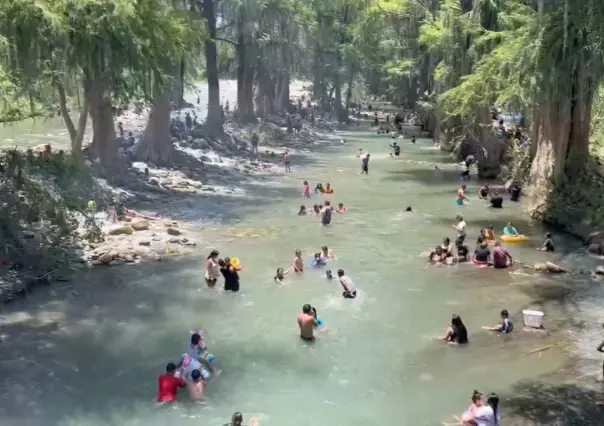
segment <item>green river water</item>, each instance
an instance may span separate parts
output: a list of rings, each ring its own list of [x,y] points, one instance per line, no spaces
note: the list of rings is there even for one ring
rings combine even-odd
[[[325,142],[312,146],[309,153],[294,152],[294,173],[247,183],[248,198],[203,198],[161,207],[173,215],[200,224],[198,256],[161,263],[90,270],[68,283],[37,291],[28,298],[3,307],[4,331],[10,337],[0,348],[3,387],[0,392],[0,425],[121,425],[199,425],[218,426],[227,422],[234,410],[259,417],[262,425],[392,425],[429,426],[451,421],[467,407],[472,390],[496,391],[502,396],[502,425],[513,424],[506,419],[506,397],[522,393],[521,379],[540,379],[563,370],[569,358],[566,344],[533,354],[529,352],[568,338],[564,325],[580,318],[561,302],[570,286],[591,292],[588,282],[540,277],[518,271],[497,271],[465,265],[445,267],[428,266],[423,254],[447,236],[454,237],[454,217],[461,212],[468,222],[468,241],[472,249],[480,227],[492,224],[499,230],[510,220],[533,239],[527,244],[508,247],[515,259],[530,262],[549,260],[570,266],[576,259],[576,242],[555,237],[563,252],[549,255],[536,251],[545,230],[523,219],[522,206],[507,204],[501,212],[486,208],[476,199],[477,181],[470,182],[471,204],[460,208],[454,203],[459,170],[425,138],[412,145],[405,139],[400,159],[388,158],[390,138],[354,129],[338,136],[346,139],[346,145]],[[155,407],[157,376],[182,352],[191,329],[201,327],[224,372],[207,386],[207,401],[200,405],[188,405],[185,392],[177,406]],[[325,281],[322,271],[308,268],[302,276],[288,276],[285,286],[271,280],[277,267],[288,267],[297,247],[308,257],[325,244],[337,255],[329,269],[343,268],[360,289],[356,300],[343,300],[338,283]],[[224,256],[238,257],[244,266],[241,293],[234,295],[207,288],[203,279],[204,256],[215,247]],[[320,202],[319,195],[306,202],[301,197],[302,181],[331,183],[335,190],[333,201],[345,203],[348,213],[335,216],[331,225],[323,228],[315,217],[297,217],[298,206]],[[313,303],[329,328],[311,348],[299,341],[296,317],[304,303]],[[434,339],[443,334],[453,312],[462,315],[472,342],[466,347],[454,347]],[[522,331],[521,309],[538,308],[546,311],[548,333]],[[509,309],[517,328],[511,336],[499,337],[480,328],[497,322],[500,309]],[[372,152],[369,176],[360,176],[359,147]],[[597,360],[588,369],[599,369]],[[415,213],[403,213],[411,205]]]

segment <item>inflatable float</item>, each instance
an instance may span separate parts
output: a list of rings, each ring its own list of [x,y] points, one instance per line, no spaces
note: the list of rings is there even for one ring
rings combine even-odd
[[[500,238],[502,241],[510,243],[517,242],[525,242],[530,240],[531,239],[527,236],[520,234],[515,236],[511,235],[503,234]]]
[[[230,262],[231,266],[232,266],[237,270],[241,270],[242,268],[242,266],[238,258],[231,258]]]

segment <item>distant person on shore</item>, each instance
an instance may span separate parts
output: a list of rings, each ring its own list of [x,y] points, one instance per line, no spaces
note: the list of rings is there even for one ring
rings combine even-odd
[[[542,251],[553,252],[555,251],[555,247],[551,238],[553,236],[549,232],[545,234],[546,238],[544,242],[538,249],[538,250]]]
[[[286,150],[283,155],[283,159],[285,170],[285,172],[291,172],[291,156],[289,152],[289,151]]]
[[[297,322],[300,329],[300,336],[302,340],[306,341],[311,342],[315,341],[314,329],[317,325],[317,321],[312,314],[312,308],[310,304],[305,304],[302,309],[302,313],[297,315]]]
[[[457,191],[457,195],[456,204],[459,206],[463,206],[465,202],[470,200],[465,195],[466,193],[466,188],[467,188],[465,184],[463,184]]]
[[[350,277],[346,276],[343,269],[338,269],[337,273],[340,283],[344,291],[343,290],[342,297],[350,299],[356,298],[357,294],[356,286]]]
[[[503,309],[500,314],[502,320],[501,324],[494,326],[486,327],[487,330],[505,334],[507,334],[513,331],[513,322],[509,317],[509,313],[507,309]]]
[[[259,135],[255,132],[253,132],[250,140],[251,146],[251,154],[257,156],[259,151],[259,144],[260,140]]]
[[[176,365],[171,362],[166,365],[166,373],[160,376],[158,382],[158,390],[157,403],[174,402],[177,398],[178,389],[187,387],[184,380],[175,376],[177,369]]]
[[[362,169],[361,174],[365,174],[368,175],[368,169],[369,165],[370,155],[368,152],[362,160]]]
[[[450,328],[448,327],[445,334],[441,339],[448,343],[461,344],[468,344],[468,333],[466,328],[460,316],[456,314],[452,316]]]
[[[309,183],[305,180],[303,183],[303,197],[307,198],[311,198],[311,192]]]
[[[498,191],[495,191],[492,197],[491,196],[489,207],[494,208],[501,209],[503,206],[503,196],[502,198]]]

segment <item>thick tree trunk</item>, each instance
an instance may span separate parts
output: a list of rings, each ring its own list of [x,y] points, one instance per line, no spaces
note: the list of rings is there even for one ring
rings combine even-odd
[[[350,105],[352,97],[352,90],[355,73],[355,66],[353,63],[350,68],[349,74],[348,77],[348,85],[346,95],[345,105],[345,109],[346,119],[348,120]]]
[[[489,108],[482,108],[476,115],[476,119],[479,121],[476,127],[476,132],[479,138],[475,142],[476,146],[474,154],[477,159],[478,176],[483,179],[496,179],[501,172],[501,165],[509,145],[509,139],[505,135],[502,137],[497,135],[493,128],[491,114]]]
[[[217,49],[215,41],[216,33],[216,13],[214,0],[203,0],[203,13],[206,20],[209,36],[205,43],[206,70],[208,85],[208,112],[205,127],[210,135],[217,136],[223,133],[223,126],[221,114],[220,97],[219,78],[217,54]]]
[[[181,109],[186,107],[188,103],[184,98],[185,87],[186,65],[185,59],[183,55],[179,64],[178,86],[178,90],[174,90],[174,99],[173,104],[176,109]]]
[[[566,93],[557,93],[555,99],[549,99],[549,103],[543,103],[537,117],[534,121],[539,124],[535,131],[536,139],[532,140],[536,146],[529,181],[529,211],[538,216],[546,214],[552,185],[565,179],[572,181],[583,172],[589,153],[589,135],[591,120],[591,112],[595,86],[587,70],[588,61],[578,61]]]
[[[173,148],[170,131],[170,118],[172,91],[167,90],[155,96],[147,122],[146,126],[136,146],[136,155],[138,159],[157,165],[170,165]]]
[[[110,100],[106,95],[103,82],[98,81],[92,81],[89,88],[85,94],[89,107],[89,113],[91,118],[93,130],[93,141],[89,147],[89,151],[92,158],[98,159],[100,163],[105,169],[112,170],[121,169],[124,163],[119,151],[119,142],[116,136],[112,104]]]
[[[241,18],[238,23],[238,31],[237,54],[238,64],[237,75],[238,87],[237,98],[238,104],[237,106],[239,119],[243,122],[254,122],[256,119],[254,111],[253,87],[254,73],[254,69],[252,60],[252,55],[253,45],[246,43],[245,22]]]

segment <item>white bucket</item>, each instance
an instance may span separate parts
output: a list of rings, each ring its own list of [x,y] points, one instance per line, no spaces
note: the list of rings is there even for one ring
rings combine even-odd
[[[528,310],[523,310],[522,312],[524,319],[524,324],[526,327],[537,328],[543,328],[544,313],[540,311]]]

